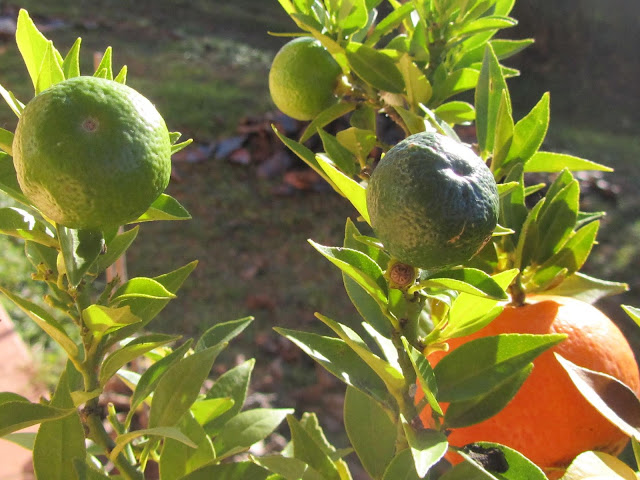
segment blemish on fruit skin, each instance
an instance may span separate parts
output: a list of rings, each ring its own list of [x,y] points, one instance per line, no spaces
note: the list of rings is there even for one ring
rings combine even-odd
[[[82,126],[83,129],[88,132],[94,132],[98,129],[99,125],[99,123],[97,119],[90,117],[88,117],[83,121]]]
[[[447,241],[448,244],[452,244],[457,242],[461,237],[463,234],[463,233],[465,230],[467,222],[465,221],[460,232],[456,235],[452,237],[448,240]]]

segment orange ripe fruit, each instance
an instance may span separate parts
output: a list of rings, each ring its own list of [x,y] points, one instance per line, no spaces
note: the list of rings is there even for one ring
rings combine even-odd
[[[448,440],[451,445],[459,447],[478,441],[496,442],[518,450],[544,470],[564,468],[582,451],[597,450],[616,455],[622,451],[629,438],[597,411],[580,393],[553,354],[554,351],[579,366],[611,375],[621,381],[638,394],[640,390],[640,377],[637,364],[632,350],[619,328],[606,316],[592,305],[572,298],[552,296],[531,296],[523,307],[507,306],[501,314],[483,329],[469,336],[449,340],[450,351],[473,339],[505,333],[528,333],[533,334],[564,333],[569,337],[535,359],[533,371],[509,404],[498,414],[478,424],[451,430]],[[427,407],[419,414],[424,426],[432,426],[431,408]],[[436,365],[447,353],[435,352],[428,357],[432,367]],[[453,464],[461,462],[461,457],[452,451],[446,456]],[[419,387],[416,402],[420,401],[423,395]]]

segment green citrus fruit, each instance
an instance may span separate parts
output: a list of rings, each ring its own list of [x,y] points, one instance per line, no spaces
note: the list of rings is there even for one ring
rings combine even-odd
[[[408,137],[389,150],[374,170],[367,189],[367,206],[374,232],[392,255],[402,262],[425,269],[456,265],[465,262],[478,252],[490,239],[497,222],[499,198],[495,181],[491,172],[484,162],[469,148],[453,139],[437,133],[423,132]]]
[[[334,91],[342,72],[339,65],[320,42],[310,37],[300,37],[289,42],[282,47],[274,58],[269,75],[269,87],[272,98],[275,104],[282,112],[291,117],[300,120],[309,120],[338,101]]]
[[[48,218],[66,227],[87,229],[121,225],[135,219],[143,213],[168,185],[171,171],[171,142],[165,122],[151,102],[131,88],[111,80],[86,76],[80,76],[63,81],[40,93],[27,104],[19,120],[15,133],[13,145],[14,164],[21,189],[27,198]]]

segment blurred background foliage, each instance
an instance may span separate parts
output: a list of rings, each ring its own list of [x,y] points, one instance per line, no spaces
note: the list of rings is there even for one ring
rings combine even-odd
[[[333,384],[322,373],[312,374],[312,363],[270,329],[274,326],[317,326],[312,314],[317,311],[342,319],[356,316],[343,290],[339,272],[310,248],[307,238],[329,245],[342,244],[344,218],[355,215],[342,199],[317,185],[308,191],[283,184],[284,169],[269,173],[256,161],[232,162],[215,152],[239,135],[239,125],[265,123],[265,133],[274,109],[267,91],[267,74],[272,57],[287,39],[267,33],[296,31],[276,0],[68,0],[61,2],[34,0],[0,1],[0,83],[26,102],[32,95],[31,85],[17,52],[11,27],[19,8],[27,8],[46,35],[65,53],[77,36],[83,37],[83,73],[92,73],[92,53],[113,45],[115,66],[129,65],[128,83],[154,101],[172,129],[195,139],[193,155],[176,159],[169,193],[179,199],[194,216],[191,222],[144,225],[127,259],[130,275],[153,276],[198,258],[201,262],[180,293],[152,327],[156,330],[195,335],[214,323],[247,315],[256,316],[254,325],[225,357],[229,366],[249,356],[258,358],[255,391],[262,392],[272,404],[291,405],[303,403],[306,410],[335,410],[333,417],[340,421],[339,397],[329,395]],[[640,305],[640,196],[637,185],[640,174],[640,93],[637,86],[640,70],[637,46],[640,42],[640,4],[632,0],[518,0],[513,13],[520,25],[504,33],[513,38],[535,37],[537,43],[507,63],[523,73],[510,81],[516,119],[529,110],[546,90],[552,93],[552,121],[544,149],[571,153],[614,167],[615,173],[603,175],[582,174],[583,210],[607,210],[599,241],[585,270],[602,278],[630,283],[631,292],[602,302],[600,306],[618,321],[637,346],[640,340],[618,304]],[[30,272],[17,241],[1,237],[0,282],[30,298],[42,292],[29,281]],[[30,344],[42,342],[42,336],[17,311],[10,310]],[[7,107],[0,110],[0,127],[14,129],[16,119]],[[290,158],[286,170],[303,169]],[[261,159],[272,153],[250,152]],[[319,384],[324,395],[313,394]]]

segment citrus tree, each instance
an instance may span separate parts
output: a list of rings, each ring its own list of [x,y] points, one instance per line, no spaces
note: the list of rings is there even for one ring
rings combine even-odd
[[[524,117],[515,119],[507,80],[520,73],[501,62],[533,43],[531,39],[511,40],[496,35],[517,22],[509,16],[515,0],[388,0],[278,0],[299,29],[274,58],[269,84],[274,103],[285,113],[300,120],[311,120],[299,139],[288,138],[275,129],[281,141],[354,206],[356,214],[346,221],[344,243],[339,246],[311,245],[340,270],[347,293],[361,318],[332,319],[318,312],[316,316],[334,335],[325,335],[283,328],[276,329],[346,384],[344,423],[353,450],[371,478],[382,480],[432,478],[454,479],[637,478],[634,470],[616,458],[631,438],[637,453],[639,374],[633,351],[616,325],[592,305],[600,298],[626,291],[627,285],[590,277],[580,271],[594,246],[602,212],[582,212],[580,205],[580,185],[572,173],[583,170],[611,171],[608,167],[576,156],[543,150],[550,117],[550,96],[546,92]],[[331,466],[332,455],[326,454],[320,478],[350,478]],[[318,134],[324,151],[314,153],[304,143]],[[458,126],[473,126],[474,138],[461,141]],[[547,182],[530,184],[530,173],[546,174]],[[344,116],[349,120],[345,128],[331,123]],[[638,322],[638,309],[623,307]],[[313,54],[305,52],[299,45],[313,45]],[[381,128],[391,119],[396,130]]]

